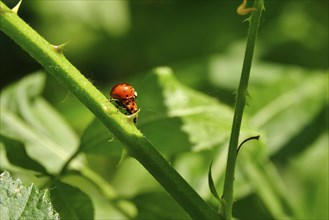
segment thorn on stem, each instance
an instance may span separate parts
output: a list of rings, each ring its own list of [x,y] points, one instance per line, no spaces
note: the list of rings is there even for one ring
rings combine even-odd
[[[22,0],[21,0],[15,5],[17,6],[15,6],[11,9],[12,11],[13,12],[17,14],[19,9],[22,2]]]
[[[53,47],[56,52],[62,53],[64,48],[65,48],[65,46],[71,41],[68,41],[64,43],[59,45],[53,45]]]
[[[254,139],[259,140],[260,136],[261,135],[256,135],[258,136],[253,136],[246,139],[238,146],[237,151],[237,155],[239,151],[243,144],[246,143],[246,142]]]
[[[247,0],[243,0],[242,4],[237,8],[237,14],[240,15],[246,15],[258,9],[251,7],[247,8],[246,6],[247,4]]]

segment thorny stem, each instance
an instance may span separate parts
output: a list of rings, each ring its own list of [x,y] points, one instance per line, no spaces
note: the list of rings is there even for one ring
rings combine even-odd
[[[247,42],[241,76],[237,94],[235,109],[231,134],[228,153],[226,170],[222,200],[221,207],[222,212],[221,215],[224,219],[229,220],[232,218],[233,196],[233,191],[234,173],[235,169],[239,136],[243,113],[246,101],[248,84],[249,80],[250,72],[253,56],[256,38],[259,26],[262,10],[264,10],[264,0],[255,0],[254,5],[255,10],[252,13],[250,20]]]

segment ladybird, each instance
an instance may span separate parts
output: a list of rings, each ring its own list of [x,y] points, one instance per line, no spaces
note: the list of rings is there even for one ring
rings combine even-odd
[[[121,102],[121,105],[124,105],[124,109],[125,108],[127,112],[126,114],[130,115],[128,117],[133,119],[134,123],[137,124],[138,115],[138,111],[139,113],[140,109],[139,110],[137,104],[135,100],[129,100]]]
[[[127,100],[122,100],[116,101],[119,105],[125,108],[128,114],[133,114],[137,112],[138,111],[138,107],[136,101],[133,99],[125,99]]]
[[[126,117],[131,118],[132,118],[135,124],[137,124],[138,114],[139,110],[136,102],[134,99],[126,99],[124,100],[115,100],[115,102],[118,106],[122,107],[125,111],[125,114],[129,116]]]
[[[137,93],[133,87],[130,84],[126,83],[119,83],[112,88],[110,92],[110,97],[111,95],[110,101],[114,101],[117,105],[118,109],[120,106],[122,110],[125,110],[125,113],[130,119],[132,116],[134,123],[137,123],[137,119],[139,110],[135,99],[137,98]]]
[[[137,98],[137,93],[133,87],[130,84],[126,83],[118,83],[120,84],[116,84],[112,89],[111,88],[110,95],[112,98],[113,99],[122,101],[123,100],[133,100]]]

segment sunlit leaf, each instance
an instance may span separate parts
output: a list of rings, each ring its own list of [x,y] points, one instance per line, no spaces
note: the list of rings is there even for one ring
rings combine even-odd
[[[78,140],[75,133],[64,120],[40,95],[44,85],[45,75],[41,73],[35,73],[24,78],[16,84],[4,89],[1,94],[1,100],[5,100],[1,104],[1,133],[24,144],[27,153],[31,158],[44,166],[51,173],[58,171],[61,167],[66,159],[73,153],[77,146]]]
[[[252,146],[244,148],[238,158],[235,182],[235,195],[237,199],[252,193],[257,193],[271,214],[277,218],[285,216],[285,211],[290,209],[289,202],[285,197],[284,180],[279,176],[274,164],[264,158],[265,154],[264,148],[265,144],[270,153],[282,156],[281,152],[288,152],[284,149],[289,148],[291,157],[291,149],[294,148],[294,154],[307,147],[311,138],[315,138],[325,125],[319,126],[325,115],[326,103],[324,94],[328,88],[327,81],[328,76],[325,71],[312,71],[296,67],[260,62],[256,60],[252,70],[250,82],[248,102],[245,115],[247,126],[256,128],[260,131],[252,134],[261,135],[261,143],[247,143]],[[242,47],[236,47],[229,55],[212,57],[210,64],[210,84],[232,91],[237,87],[241,68],[237,63],[241,62],[242,57],[238,54]],[[223,186],[222,180],[224,174],[225,158],[222,154],[226,154],[226,151],[215,155],[213,174],[213,178],[217,190],[221,191]],[[180,67],[179,72],[193,79],[195,74],[199,76],[198,81],[202,80],[199,70],[208,71],[205,66],[203,70],[194,63],[194,70],[189,72]],[[183,174],[190,179],[194,171],[190,170],[191,174],[187,174],[189,164],[197,161],[184,159],[188,161],[183,169],[183,159],[179,163]],[[209,185],[201,184],[201,195],[208,197],[206,191]],[[192,67],[184,67],[189,71]],[[242,127],[242,135],[246,130]],[[271,179],[276,179],[275,183]],[[247,151],[255,151],[251,153]]]
[[[158,191],[160,190],[160,186],[152,176],[151,177],[146,169],[134,159],[130,157],[126,158],[118,168],[115,174],[112,178],[111,183],[116,190],[117,193],[123,197],[130,198],[135,196],[142,192],[147,192]],[[133,175],[138,174],[139,175]]]
[[[13,164],[17,166],[19,166],[23,168],[33,170],[39,172],[43,174],[47,174],[47,172],[45,168],[39,163],[32,159],[27,153],[25,149],[25,147],[22,143],[4,136],[0,133],[0,141],[3,142],[4,146],[5,146],[8,160]]]
[[[328,76],[320,71],[311,73],[298,68],[286,67],[282,73],[277,73],[281,76],[269,84],[265,84],[251,87],[250,92],[252,99],[250,110],[253,112],[250,122],[256,127],[260,128],[265,133],[268,142],[267,144],[270,154],[274,154],[281,150],[286,144],[302,131],[304,127],[308,126],[324,107],[326,98],[323,94],[327,91],[328,87],[326,80]]]
[[[217,100],[185,86],[174,78],[170,69],[166,68],[159,68],[155,71],[159,78],[159,82],[163,89],[164,102],[168,110],[168,115],[171,117],[178,117],[183,121],[182,130],[189,135],[189,140],[192,144],[192,149],[195,150],[209,149],[227,139],[230,131],[233,111],[227,106],[221,103]]]
[[[329,161],[328,154],[328,139],[329,139],[327,131],[321,134],[317,140],[305,151],[290,161],[287,168],[283,174],[286,180],[287,188],[287,195],[290,199],[294,210],[294,218],[298,219],[328,219],[328,201],[329,197],[328,190],[328,175],[329,169],[328,165]]]
[[[170,117],[167,113],[167,107],[165,106],[164,99],[162,92],[163,89],[159,83],[157,74],[151,73],[145,77],[140,85],[137,83],[138,98],[137,99],[138,104],[141,110],[139,114],[139,118],[137,126],[150,140],[159,151],[163,154],[170,158],[172,156],[178,153],[189,151],[192,148],[187,135],[181,128],[182,126],[182,121],[177,117]]]
[[[53,208],[48,196],[48,191],[42,192],[32,184],[29,186],[24,186],[19,179],[13,180],[9,173],[6,171],[0,174],[0,197],[1,195],[0,210],[1,210],[0,215],[1,219],[6,220],[31,219],[45,219],[56,220],[60,219],[57,213]]]
[[[147,112],[154,117],[141,115],[140,119],[142,131],[147,126],[160,128],[164,128],[165,132],[157,134],[160,135],[167,135],[175,138],[167,138],[169,142],[170,140],[180,141],[176,147],[174,143],[162,147],[173,148],[189,149],[197,151],[199,150],[210,149],[226,140],[230,132],[232,116],[232,110],[227,106],[221,103],[216,99],[201,93],[186,86],[179,82],[174,76],[170,69],[166,68],[160,68],[155,71],[155,79],[151,77],[148,81],[144,82],[145,87],[152,86],[157,83],[157,88],[146,93],[151,93],[154,98],[148,97],[150,99],[143,98],[143,91],[139,93],[141,98],[141,103],[144,99],[153,101],[148,104],[142,104],[141,112]],[[170,123],[171,127],[161,126],[166,120],[168,123],[171,118],[179,119],[174,126],[175,119]],[[160,147],[168,142],[158,143]],[[150,135],[151,141],[154,136]],[[158,103],[162,101],[162,106]],[[176,137],[177,132],[180,135]],[[151,123],[159,123],[154,125]],[[161,120],[165,121],[160,123]]]

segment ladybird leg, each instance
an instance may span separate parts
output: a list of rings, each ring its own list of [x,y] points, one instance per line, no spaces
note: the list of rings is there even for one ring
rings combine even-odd
[[[109,101],[113,103],[114,103],[114,104],[117,109],[117,111],[119,111],[123,113],[127,110],[126,109],[122,104],[120,101],[120,100],[112,98],[110,98]]]
[[[127,116],[128,119],[132,121],[136,124],[137,123],[138,115],[139,111],[140,113],[140,109],[138,109],[135,113],[128,115]]]
[[[110,102],[118,102],[120,100],[116,99],[115,99],[111,97],[109,99]]]
[[[237,13],[240,15],[246,15],[256,10],[256,8],[251,7],[247,8],[246,6],[247,4],[247,0],[243,0],[242,4],[237,8]]]

